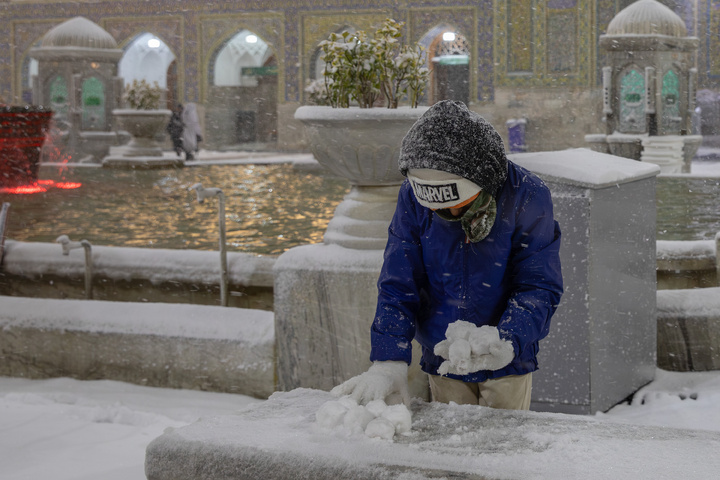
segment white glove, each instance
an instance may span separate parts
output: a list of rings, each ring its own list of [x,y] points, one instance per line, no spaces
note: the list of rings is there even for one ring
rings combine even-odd
[[[408,365],[402,361],[383,361],[374,363],[367,371],[348,380],[332,389],[331,394],[338,396],[351,396],[359,405],[364,405],[373,400],[383,400],[390,404],[395,402],[387,399],[394,394],[399,394],[401,401],[408,407],[410,403],[408,384]]]
[[[491,326],[478,327],[467,321],[456,321],[447,326],[446,339],[435,345],[434,354],[446,359],[437,370],[440,375],[454,374],[465,375],[482,370],[498,370],[508,365],[514,358],[514,350],[512,342],[500,338],[498,328]]]

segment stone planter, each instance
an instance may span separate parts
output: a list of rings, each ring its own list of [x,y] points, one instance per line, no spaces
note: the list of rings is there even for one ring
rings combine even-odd
[[[53,112],[39,107],[11,107],[0,107],[0,188],[11,188],[35,183],[38,178],[38,171],[40,160],[40,152],[45,139],[45,134],[52,118]]]
[[[116,109],[113,114],[120,129],[128,132],[131,136],[130,143],[123,148],[123,156],[134,157],[161,157],[163,154],[162,149],[156,138],[166,127],[171,115],[171,110],[150,110]]]
[[[428,107],[413,108],[403,107],[397,109],[377,108],[370,109],[303,106],[296,111],[295,118],[303,123],[311,150],[318,162],[334,174],[348,179],[352,185],[351,190],[338,207],[326,231],[324,240],[326,244],[336,244],[353,249],[383,249],[387,240],[387,229],[396,204],[398,188],[404,179],[398,170],[398,160],[401,140],[417,119],[426,111]]]
[[[295,118],[304,124],[309,143],[318,162],[334,174],[349,179],[352,189],[338,206],[325,234],[324,243],[293,248],[281,255],[275,265],[274,302],[278,389],[289,390],[300,387],[328,389],[369,368],[370,333],[377,297],[377,280],[381,268],[388,227],[396,206],[399,187],[404,177],[398,172],[398,158],[402,139],[415,122],[428,108],[371,109],[318,107],[308,106],[297,109]],[[415,397],[428,398],[428,381],[419,366],[420,349],[416,344],[413,349],[415,357],[409,372],[410,392]]]

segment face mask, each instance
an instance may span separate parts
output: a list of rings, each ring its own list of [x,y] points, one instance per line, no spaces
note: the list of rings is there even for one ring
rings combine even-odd
[[[496,202],[492,195],[486,192],[480,192],[479,196],[473,202],[468,209],[462,216],[456,217],[451,214],[447,209],[436,210],[436,213],[442,218],[449,221],[460,221],[463,229],[469,241],[475,243],[480,241],[487,237],[494,223],[497,210]]]

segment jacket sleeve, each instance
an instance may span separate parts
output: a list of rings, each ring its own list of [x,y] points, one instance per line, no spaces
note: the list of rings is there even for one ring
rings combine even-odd
[[[549,190],[541,181],[532,186],[516,207],[516,226],[513,236],[513,245],[508,264],[510,271],[510,288],[507,306],[499,321],[498,328],[502,337],[512,341],[517,356],[527,348],[532,348],[549,333],[550,320],[558,305],[563,291],[562,277],[559,250],[561,242],[561,233],[558,223],[554,220],[552,201]]]
[[[371,361],[404,361],[410,365],[412,356],[411,342],[415,335],[416,317],[420,304],[420,296],[425,280],[425,273],[419,236],[418,218],[415,204],[410,200],[409,183],[405,182],[401,187],[397,206],[388,231],[388,241],[384,254],[384,261],[378,281],[378,299],[375,317],[371,330]]]

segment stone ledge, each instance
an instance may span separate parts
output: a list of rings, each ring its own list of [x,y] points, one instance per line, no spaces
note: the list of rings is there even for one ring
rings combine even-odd
[[[171,158],[160,156],[136,156],[114,155],[108,155],[102,159],[102,166],[106,168],[123,169],[156,169],[181,168],[185,166],[185,161],[181,158]]]
[[[698,240],[696,241],[657,241],[656,256],[657,270],[657,290],[676,289],[703,288],[718,286],[718,269],[716,257],[716,240]]]
[[[720,465],[717,455],[720,433],[618,424],[573,415],[498,410],[481,407],[449,405],[416,401],[412,404],[413,418],[412,432],[406,436],[396,436],[393,443],[320,430],[313,420],[320,405],[333,398],[329,393],[317,390],[297,389],[286,393],[280,393],[235,415],[203,419],[186,427],[167,431],[148,445],[146,452],[145,470],[148,480],[262,479],[267,480],[324,479],[369,480],[405,478],[409,479],[584,478],[683,478],[697,469],[697,463]]]
[[[94,275],[120,280],[143,279],[154,283],[169,282],[217,283],[219,275],[219,252],[213,251],[161,249],[147,248],[92,246]],[[60,245],[53,243],[9,241],[5,242],[5,254],[2,266],[3,271],[20,276],[32,278],[43,275],[52,275],[76,277],[82,278],[85,270],[83,251],[74,249],[68,256],[62,254]],[[272,270],[277,258],[238,252],[227,252],[229,282],[233,284],[255,286],[272,287],[274,282]]]
[[[237,393],[265,399],[274,392],[274,329],[272,312],[208,306],[72,300],[41,300],[13,297],[0,297],[0,375],[33,378],[67,376],[79,379],[105,379],[123,381],[158,387],[193,389]]]
[[[720,286],[711,288],[668,290],[658,290],[657,295],[657,339],[658,343],[657,366],[662,369],[673,371],[695,371],[720,370]]]

